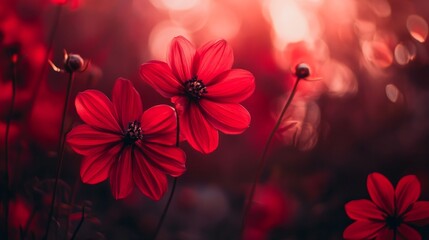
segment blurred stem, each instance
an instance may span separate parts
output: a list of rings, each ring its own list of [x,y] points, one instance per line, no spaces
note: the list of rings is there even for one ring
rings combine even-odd
[[[31,110],[33,104],[34,104],[36,96],[39,91],[41,83],[48,65],[49,56],[52,49],[58,27],[61,14],[62,10],[64,4],[59,4],[56,8],[53,24],[50,31],[47,48],[45,54],[42,68],[38,77],[36,81],[34,91],[32,92],[30,104],[30,108]]]
[[[283,108],[277,121],[266,142],[261,155],[253,182],[251,188],[249,196],[247,202],[245,206],[243,215],[242,220],[241,231],[240,229],[241,240],[243,237],[243,235],[246,224],[247,216],[252,204],[257,184],[263,172],[266,161],[266,157],[269,147],[276,132],[281,123],[285,113],[289,107],[295,95],[300,78],[297,79],[293,87],[292,91]]]
[[[62,115],[62,120],[60,132],[60,136],[59,141],[60,141],[58,149],[58,162],[56,171],[56,175],[52,196],[52,200],[49,214],[48,221],[45,232],[44,239],[46,240],[48,237],[50,226],[50,224],[52,220],[54,209],[55,202],[56,198],[56,194],[58,183],[59,178],[60,178],[63,159],[64,153],[65,141],[64,136],[65,120],[68,108],[69,102],[69,98],[71,90],[74,74],[73,72],[70,72],[68,81],[67,86],[65,102]]]
[[[16,94],[17,68],[16,70],[17,60],[17,54],[12,57],[12,90],[11,103],[9,112],[6,123],[5,136],[5,170],[4,181],[5,185],[4,206],[4,222],[6,240],[7,238],[8,240],[9,221],[8,222],[9,210],[9,173],[9,139],[10,125],[14,111],[14,107]]]
[[[80,187],[80,179],[81,178],[77,177],[74,184],[71,196],[70,202],[70,206],[73,208],[76,198],[77,193]],[[66,233],[70,232],[69,231],[70,225],[70,218],[67,218],[66,229]]]
[[[85,205],[82,206],[81,219],[78,225],[73,233],[73,234],[70,240],[74,240],[76,238],[77,234],[81,227],[84,221],[85,215]]]
[[[175,177],[173,181],[173,184],[171,192],[169,198],[159,221],[152,239],[155,240],[157,237],[165,219],[167,213],[173,197],[175,191],[177,180],[178,177]],[[174,109],[176,113],[176,125],[177,123],[176,132],[176,147],[179,147],[180,139],[180,132],[179,115],[176,109]]]

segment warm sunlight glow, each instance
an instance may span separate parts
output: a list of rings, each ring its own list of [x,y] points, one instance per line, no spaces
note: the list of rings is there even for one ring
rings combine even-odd
[[[305,15],[305,14],[299,6],[294,0],[271,0],[268,4],[268,8],[275,33],[279,40],[285,43],[292,42],[296,42],[304,40],[309,36],[310,32],[308,20]]]
[[[166,59],[166,46],[169,46],[172,38],[180,35],[185,36],[189,38],[188,33],[185,28],[178,27],[168,21],[162,22],[155,26],[152,30],[149,36],[149,46],[150,52],[152,57],[158,59]]]

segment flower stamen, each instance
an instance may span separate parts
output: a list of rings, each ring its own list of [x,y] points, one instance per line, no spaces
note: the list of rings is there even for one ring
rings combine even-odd
[[[207,89],[204,83],[195,76],[190,80],[186,81],[184,84],[185,89],[185,93],[190,99],[195,100],[199,100],[202,96],[202,95],[207,93]]]
[[[393,230],[397,229],[402,222],[402,218],[397,216],[387,216],[385,222],[386,220],[386,224],[388,228]]]
[[[126,145],[130,145],[134,143],[135,141],[144,139],[143,138],[143,135],[141,129],[141,124],[139,121],[135,120],[136,121],[129,122],[127,131],[125,133],[124,137],[124,141]]]

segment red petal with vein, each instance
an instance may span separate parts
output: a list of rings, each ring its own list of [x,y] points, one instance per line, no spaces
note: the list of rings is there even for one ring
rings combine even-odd
[[[80,172],[82,182],[89,184],[95,184],[100,182],[106,180],[109,174],[111,166],[117,159],[120,151],[122,147],[121,145],[114,145],[114,146],[104,151],[99,152],[95,152],[91,155],[85,157],[82,161]]]
[[[392,229],[391,229],[386,226],[384,227],[379,231],[377,236],[376,239],[377,240],[393,240],[394,233]]]
[[[166,146],[156,144],[142,143],[144,144],[139,144],[140,148],[135,150],[141,151],[140,153],[144,155],[146,160],[150,162],[151,165],[159,169],[165,173],[170,175],[174,177],[177,177],[183,174],[186,169],[185,164],[186,160],[186,156],[184,152],[180,148],[176,147]]]
[[[167,180],[166,176],[163,172],[149,164],[147,160],[139,151],[135,151],[135,165],[133,168],[133,176],[135,183],[141,192],[153,200],[159,200],[163,195],[167,189]]]
[[[119,157],[111,167],[110,174],[110,182],[112,193],[115,199],[120,199],[124,198],[129,195],[132,191],[134,187],[133,178],[131,177],[133,166],[132,160],[134,160],[132,157],[133,151],[131,147],[127,147],[122,150],[122,152]]]
[[[144,112],[141,118],[141,126],[144,137],[144,141],[146,142],[163,144],[164,145],[175,145],[176,141],[176,133],[177,129],[176,115],[175,110],[171,107],[167,105],[159,105],[152,107]]]
[[[199,61],[197,73],[198,79],[201,79],[206,85],[210,85],[211,81],[218,75],[223,72],[231,69],[234,59],[232,50],[225,40],[221,40],[214,42],[210,42],[201,47],[198,51],[199,57]]]
[[[415,224],[419,226],[421,226],[429,224],[429,201],[418,201],[413,204],[411,209],[404,215],[404,222]]]
[[[218,132],[205,118],[202,114],[198,106],[191,102],[187,108],[184,112],[179,112],[180,122],[180,130],[190,145],[196,150],[205,154],[211,153],[217,148],[219,139]]]
[[[199,103],[203,112],[204,117],[208,120],[209,123],[219,130],[226,134],[240,134],[249,127],[250,122],[251,118],[249,113],[242,105],[233,103],[232,104],[226,103],[216,103],[205,99],[201,99]]]
[[[118,118],[114,109],[113,105],[109,99],[104,94],[99,91],[95,90],[87,90],[78,94],[75,101],[76,110],[81,119],[87,124],[94,128],[99,129],[116,132],[121,132],[121,128],[118,122]]]
[[[113,106],[115,107],[117,115],[119,118],[120,123],[123,129],[127,129],[129,122],[139,119],[143,111],[143,108],[141,100],[140,95],[133,86],[130,81],[122,78],[116,80],[113,90],[112,97]]]
[[[356,221],[347,227],[343,233],[343,238],[348,239],[371,239],[375,237],[377,233],[384,225],[384,224],[379,222],[363,221]]]
[[[121,143],[122,137],[120,134],[99,131],[85,124],[74,127],[67,135],[66,140],[70,147],[77,153],[83,155],[89,155],[95,152],[106,151],[113,145]]]
[[[406,224],[401,224],[398,228],[398,238],[396,239],[411,240],[420,240],[422,239],[421,236],[418,231],[414,229]]]
[[[168,57],[168,61],[170,64],[173,73],[176,77],[184,82],[191,79],[193,76],[193,66],[194,62],[195,50],[194,46],[186,38],[179,36],[173,39],[170,46],[170,51]]]
[[[385,218],[386,214],[379,210],[377,206],[372,202],[368,200],[364,199],[362,200],[356,200],[348,202],[345,206],[345,209],[347,214],[351,219],[356,220],[379,220],[383,221]]]
[[[141,65],[140,70],[140,76],[142,79],[144,81],[157,91],[158,93],[164,97],[169,98],[179,94],[183,89],[182,83],[174,76],[170,68],[166,63],[158,61],[151,61]]]
[[[207,86],[207,93],[204,97],[217,102],[224,102],[239,103],[243,101],[249,97],[253,93],[255,88],[254,77],[250,72],[245,70],[239,69],[234,69],[224,72],[215,78],[211,84]]]
[[[421,188],[420,183],[415,175],[410,175],[403,177],[399,182],[396,187],[395,193],[397,206],[397,211],[400,215],[404,213],[412,203],[416,202],[419,197],[421,192]]]
[[[367,187],[371,198],[375,204],[390,215],[394,214],[394,189],[391,183],[386,177],[381,174],[377,173],[373,173],[368,175],[367,182]]]

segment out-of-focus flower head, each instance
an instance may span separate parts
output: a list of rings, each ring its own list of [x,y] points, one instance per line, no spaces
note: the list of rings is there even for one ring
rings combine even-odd
[[[168,63],[157,61],[151,61],[142,65],[140,69],[140,74],[143,80],[151,86],[163,96],[171,99],[179,114],[181,133],[193,148],[202,153],[210,153],[217,148],[219,139],[218,130],[226,134],[240,134],[250,126],[250,114],[240,103],[249,97],[253,92],[255,87],[253,75],[248,71],[240,69],[231,69],[234,59],[232,50],[225,40],[210,42],[197,49],[184,37],[180,36],[172,40],[168,57]]]
[[[70,7],[73,9],[77,9],[82,3],[81,4],[81,0],[51,0],[52,3],[58,5],[63,5],[69,3],[70,3]]]
[[[142,193],[154,200],[160,200],[167,188],[167,181],[166,174],[176,177],[181,175],[185,170],[185,154],[180,148],[176,147],[176,131],[177,125],[175,111],[170,106],[162,105],[155,106],[143,112],[140,96],[129,80],[117,79],[114,87],[111,102],[102,92],[95,90],[87,90],[78,94],[75,101],[76,111],[85,124],[74,127],[67,135],[67,142],[75,152],[84,156],[80,173],[83,183],[95,184],[105,180],[109,177],[113,196],[117,199],[124,198],[130,194],[136,185]]]
[[[420,195],[421,191],[420,183],[415,175],[408,175],[403,177],[398,183],[395,189],[387,178],[379,173],[371,173],[367,179],[367,187],[371,200],[363,199],[350,201],[345,205],[345,209],[349,217],[356,221],[345,229],[343,236],[346,239],[394,239],[394,235],[398,239],[410,239],[417,240],[422,239],[418,231],[410,226],[423,226],[429,224],[429,201],[417,201]]]

